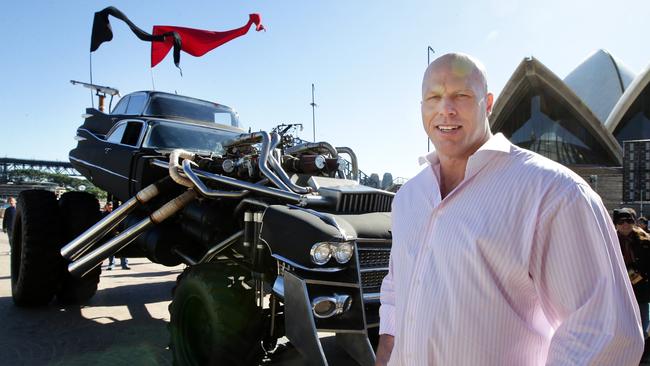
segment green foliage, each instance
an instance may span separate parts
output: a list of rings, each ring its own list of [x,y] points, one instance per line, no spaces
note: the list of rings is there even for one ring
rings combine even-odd
[[[9,180],[19,183],[42,183],[46,182],[51,183],[55,183],[60,186],[65,188],[69,191],[74,191],[79,190],[80,186],[85,186],[85,191],[94,195],[100,200],[106,198],[106,192],[98,188],[86,179],[75,178],[62,174],[52,173],[31,169],[23,169],[21,170],[15,170],[8,172]]]

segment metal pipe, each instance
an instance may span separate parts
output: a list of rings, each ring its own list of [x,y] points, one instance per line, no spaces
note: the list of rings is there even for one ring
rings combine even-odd
[[[222,144],[226,146],[231,146],[249,142],[259,142],[261,139],[262,145],[260,152],[260,158],[258,162],[258,166],[263,175],[269,178],[274,185],[283,190],[287,191],[291,191],[289,187],[269,169],[268,165],[269,155],[271,155],[270,142],[270,137],[268,133],[264,131],[255,132],[247,134],[243,134],[228,140]]]
[[[191,190],[187,190],[179,196],[168,202],[149,216],[136,224],[130,227],[117,236],[80,258],[68,265],[68,270],[71,274],[79,277],[84,275],[98,265],[105,259],[113,255],[133,241],[139,235],[153,225],[161,222],[175,213],[196,197],[196,193]]]
[[[148,186],[139,192],[133,197],[125,202],[108,215],[106,216],[62,248],[60,252],[63,257],[67,259],[73,260],[82,255],[96,242],[107,233],[114,228],[135,208],[140,204],[143,204],[149,201],[160,193],[160,185],[164,181],[159,181]]]
[[[185,264],[190,265],[196,265],[197,263],[195,260],[188,255],[179,250],[178,247],[175,247],[171,250],[182,259]]]
[[[194,159],[195,154],[181,149],[174,149],[169,156],[169,166],[168,170],[170,176],[177,184],[192,188],[193,186],[192,182],[186,178],[182,177],[178,172],[180,166],[178,162],[178,158],[189,159],[189,160]]]
[[[211,260],[222,251],[229,247],[231,245],[238,240],[244,235],[244,231],[240,230],[216,245],[207,251],[203,257],[197,263],[205,263]]]
[[[284,170],[276,159],[272,152],[269,156],[269,162],[274,171],[275,171],[283,182],[294,192],[302,194],[310,193],[312,191],[310,187],[305,187],[299,186],[292,182],[291,179]],[[280,135],[274,132],[271,135],[270,151],[273,152],[280,141]]]
[[[336,150],[340,153],[348,154],[350,156],[352,167],[352,178],[353,180],[357,180],[359,179],[358,174],[359,176],[358,163],[357,157],[356,155],[352,149],[348,147],[336,147]]]
[[[199,177],[215,181],[216,182],[230,185],[242,189],[248,190],[297,203],[300,205],[306,204],[307,198],[306,196],[300,195],[292,192],[284,191],[275,188],[263,186],[229,177],[196,169],[192,169],[190,170]],[[154,160],[153,164],[160,167],[167,168],[167,163],[158,160]]]
[[[268,164],[269,156],[272,158],[269,147],[270,145],[270,137],[268,133],[264,131],[256,132],[262,136],[262,141],[263,147],[260,153],[260,158],[258,162],[258,166],[261,172],[267,177],[279,188],[286,191],[291,191],[291,189],[277,176],[270,169],[267,164]]]
[[[226,191],[216,190],[208,188],[192,170],[191,167],[191,160],[184,160],[182,164],[183,166],[183,171],[189,180],[199,191],[203,196],[208,197],[235,198],[240,198],[244,196],[250,192],[245,190],[241,191]]]

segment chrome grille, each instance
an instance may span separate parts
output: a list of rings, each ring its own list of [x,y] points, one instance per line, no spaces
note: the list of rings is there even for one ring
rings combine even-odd
[[[393,198],[393,195],[374,192],[372,193],[344,193],[337,207],[337,212],[354,214],[374,212],[390,212]]]
[[[390,240],[371,241],[368,239],[359,239],[357,242],[358,246],[357,248],[360,270],[361,285],[364,293],[367,294],[380,292],[381,285],[384,278],[387,274],[388,270],[390,255]]]
[[[369,268],[384,267],[388,267],[390,255],[390,249],[360,248],[358,253],[359,257],[360,266],[364,269]]]
[[[362,286],[364,293],[373,293],[380,292],[381,285],[384,278],[388,273],[388,270],[383,269],[381,270],[376,270],[365,272],[361,272],[361,280]]]

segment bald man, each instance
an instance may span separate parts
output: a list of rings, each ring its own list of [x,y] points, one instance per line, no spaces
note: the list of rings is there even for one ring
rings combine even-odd
[[[488,120],[494,97],[488,90],[484,68],[469,55],[447,54],[435,60],[426,70],[422,86],[422,119],[424,128],[436,150],[422,159],[428,166],[401,188],[393,203],[393,246],[388,274],[384,280],[381,292],[380,343],[377,352],[377,365],[536,365],[638,365],[643,348],[639,312],[618,246],[616,233],[600,198],[580,177],[561,165],[510,143],[503,135],[491,133]]]

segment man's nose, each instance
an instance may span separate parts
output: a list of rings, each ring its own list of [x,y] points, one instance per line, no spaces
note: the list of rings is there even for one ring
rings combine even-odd
[[[455,104],[452,98],[447,97],[443,97],[445,98],[442,98],[442,112],[446,115],[455,115],[456,113]]]

